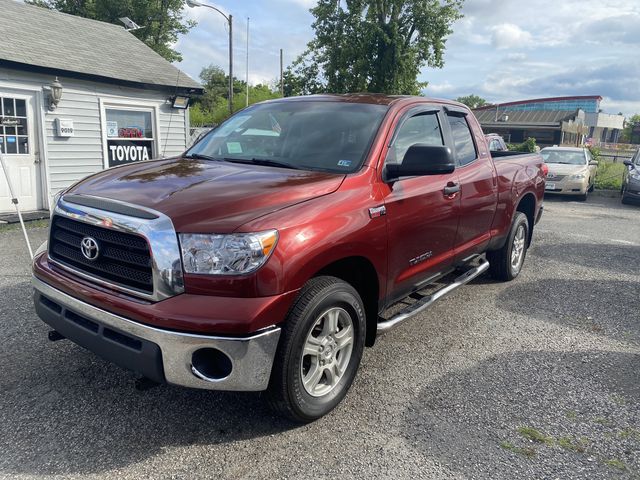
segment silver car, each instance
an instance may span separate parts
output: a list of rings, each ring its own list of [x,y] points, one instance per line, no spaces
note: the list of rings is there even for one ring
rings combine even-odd
[[[593,191],[598,162],[594,160],[588,148],[570,147],[546,147],[540,152],[549,169],[547,177],[545,191],[550,193],[576,196],[578,200],[585,201],[589,192]]]

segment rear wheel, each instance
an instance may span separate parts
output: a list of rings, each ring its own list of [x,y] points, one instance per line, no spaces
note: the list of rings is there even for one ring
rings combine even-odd
[[[499,280],[508,281],[512,280],[518,276],[522,268],[526,255],[530,228],[528,220],[525,214],[521,212],[516,212],[506,243],[501,249],[494,251],[487,252],[487,258],[490,264],[490,272],[493,277]]]
[[[287,317],[276,356],[267,393],[270,404],[280,414],[298,422],[310,422],[328,413],[344,398],[354,379],[363,353],[366,323],[364,308],[360,296],[352,286],[335,277],[324,276],[312,279],[303,288]]]

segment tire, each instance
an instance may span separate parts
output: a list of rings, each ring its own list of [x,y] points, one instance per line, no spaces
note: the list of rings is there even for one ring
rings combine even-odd
[[[366,320],[363,303],[357,291],[350,285],[335,277],[324,276],[311,279],[302,289],[286,318],[275,359],[267,392],[267,398],[272,408],[280,415],[296,422],[309,423],[327,414],[340,403],[347,393],[356,375],[363,354],[366,331]],[[349,324],[351,328],[351,344],[348,343]],[[335,329],[330,328],[335,318]],[[318,378],[317,371],[323,371]]]
[[[595,187],[595,183],[594,183],[589,186],[588,191],[590,193],[594,191]]]
[[[501,249],[487,252],[487,259],[490,264],[489,270],[492,277],[498,280],[505,281],[511,281],[519,275],[526,257],[530,227],[528,220],[525,214],[521,212],[516,212],[512,224],[507,240]],[[516,245],[519,245],[520,253],[516,264],[512,264],[512,254]]]
[[[623,194],[621,199],[621,203],[627,205],[631,205],[632,203],[632,202],[627,196]]]
[[[588,196],[588,192],[583,193],[585,194],[581,194],[576,197],[577,201],[583,202],[587,201]]]

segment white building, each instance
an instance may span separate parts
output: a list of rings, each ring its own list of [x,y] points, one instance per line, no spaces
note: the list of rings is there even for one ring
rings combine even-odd
[[[177,155],[185,150],[189,137],[188,109],[175,108],[183,98],[202,91],[202,87],[120,26],[86,19],[8,0],[0,0],[0,28],[2,45],[0,49],[0,145],[22,210],[48,209],[53,194],[86,176],[112,166],[150,158]],[[6,179],[0,168],[0,213],[13,211]]]

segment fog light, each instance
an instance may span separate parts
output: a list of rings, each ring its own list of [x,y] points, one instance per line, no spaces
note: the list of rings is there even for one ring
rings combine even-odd
[[[192,356],[192,372],[198,377],[206,381],[214,382],[222,380],[228,377],[233,369],[231,360],[226,354],[219,350],[212,348],[203,348],[194,352]]]

